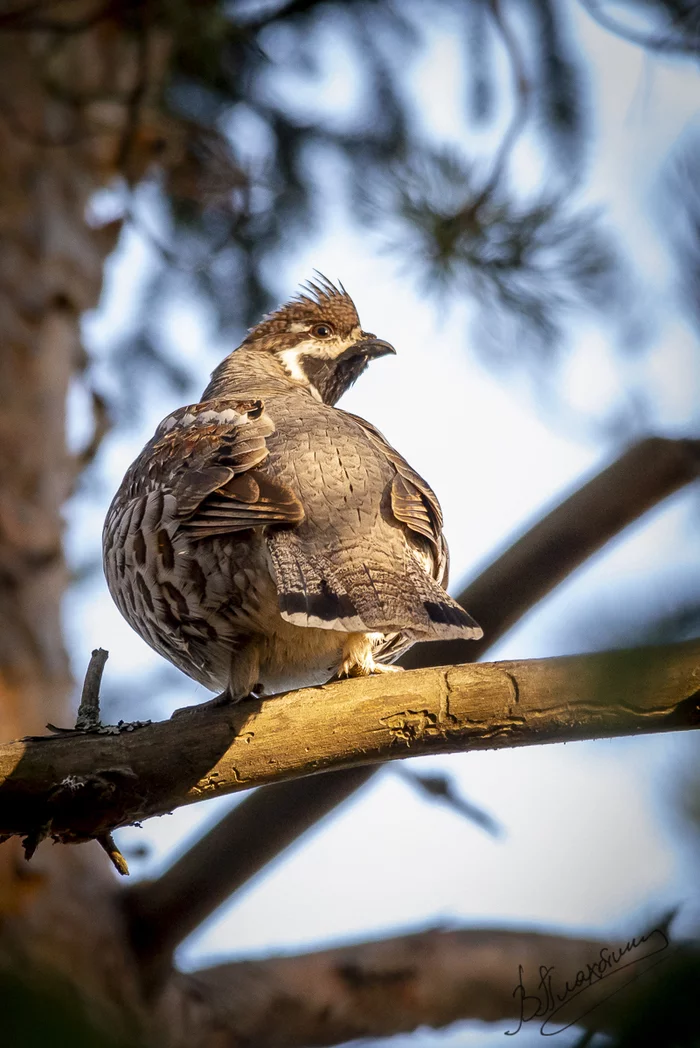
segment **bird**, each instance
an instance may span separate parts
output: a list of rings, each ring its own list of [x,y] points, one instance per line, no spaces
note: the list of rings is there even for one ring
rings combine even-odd
[[[123,617],[152,648],[217,696],[218,703],[265,697],[342,678],[397,671],[394,661],[416,641],[481,638],[483,630],[447,592],[448,552],[440,503],[427,483],[369,422],[335,405],[373,360],[395,353],[393,345],[362,329],[354,302],[343,286],[318,273],[292,299],[262,319],[213,372],[200,401],[169,413],[126,473],[108,511],[103,532],[103,561],[108,588]],[[436,415],[421,408],[417,424],[433,425]]]

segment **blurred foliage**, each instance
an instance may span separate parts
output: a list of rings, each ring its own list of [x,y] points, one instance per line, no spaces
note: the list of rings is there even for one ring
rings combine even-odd
[[[211,8],[212,25],[191,26],[192,40],[178,55],[166,99],[171,112],[207,133],[219,133],[226,121],[232,155],[249,191],[226,232],[201,209],[201,194],[193,208],[173,191],[173,178],[166,182],[174,231],[195,239],[205,257],[207,236],[220,245],[212,264],[197,268],[192,283],[214,306],[224,329],[255,321],[271,303],[266,276],[272,260],[316,221],[323,192],[315,171],[318,145],[336,154],[342,162],[343,182],[331,191],[352,204],[354,216],[387,226],[398,220],[413,228],[397,245],[403,257],[411,257],[429,277],[450,274],[452,290],[478,301],[485,288],[482,312],[519,321],[525,335],[552,350],[562,330],[558,315],[573,297],[589,297],[592,282],[602,289],[611,270],[611,249],[596,226],[572,216],[565,191],[528,205],[512,198],[506,182],[508,156],[529,115],[524,102],[533,102],[537,135],[549,145],[550,158],[572,174],[572,158],[581,158],[586,135],[582,81],[557,6],[547,0],[528,0],[522,45],[505,25],[501,5],[484,0],[465,5],[454,0],[399,5],[386,0],[286,3],[261,16],[261,4],[232,4],[227,25],[216,4]],[[472,90],[471,109],[481,127],[498,127],[504,107],[514,106],[513,123],[480,186],[469,155],[436,153],[421,126],[404,68],[416,54],[433,19],[452,28],[463,42],[465,71]],[[328,56],[339,50],[349,50],[354,103],[345,114],[315,103],[303,107],[279,87],[297,77],[303,96],[314,81],[321,87],[329,70]],[[508,49],[516,80],[510,92],[495,68],[496,44],[500,36]],[[254,161],[246,158],[251,129],[262,144]],[[560,262],[565,272],[554,290],[547,279]],[[518,5],[502,5],[510,18]]]
[[[574,208],[575,189],[586,173],[590,72],[571,32],[571,11],[554,0],[303,0],[96,0],[93,13],[73,23],[56,19],[52,0],[15,4],[0,14],[0,29],[40,33],[59,42],[109,20],[139,41],[162,32],[173,42],[160,97],[164,125],[151,144],[151,164],[134,161],[145,112],[146,84],[138,84],[128,100],[129,120],[118,160],[126,196],[122,215],[158,247],[159,260],[144,291],[144,322],[114,349],[113,361],[124,377],[157,364],[175,392],[188,384],[159,341],[152,318],[163,299],[195,291],[208,303],[225,337],[234,338],[275,302],[270,293],[275,263],[319,223],[328,194],[350,206],[355,217],[378,226],[431,287],[440,286],[478,305],[482,347],[493,361],[555,357],[575,308],[628,310],[630,297],[621,257],[601,216]],[[463,101],[464,139],[459,148],[437,143],[411,83],[411,64],[437,25],[460,43],[467,96]],[[623,4],[578,0],[598,23],[651,49],[700,52],[699,6],[689,0],[636,0]],[[545,165],[538,189],[525,199],[513,174],[513,155],[524,136]],[[157,191],[160,221],[155,235],[135,192],[145,180]],[[328,78],[339,62],[343,68],[345,101],[327,92]],[[486,153],[473,145],[473,132],[493,140]],[[323,175],[328,156],[336,157],[332,186]],[[71,113],[81,108],[74,87],[70,93]]]
[[[190,375],[174,363],[159,333],[159,306],[193,292],[207,305],[222,335],[231,343],[272,304],[275,266],[321,223],[330,197],[372,228],[412,267],[429,290],[438,288],[474,305],[482,354],[494,364],[524,362],[552,366],[581,310],[629,319],[635,299],[621,249],[601,214],[575,206],[576,193],[587,173],[591,71],[572,31],[572,7],[549,0],[205,0],[96,0],[93,13],[72,23],[57,18],[53,0],[18,3],[0,13],[0,29],[40,33],[57,45],[104,22],[117,23],[140,46],[146,80],[148,40],[157,33],[173,42],[158,97],[163,121],[153,130],[146,82],[138,82],[127,100],[128,120],[118,159],[122,219],[140,231],[157,253],[132,330],[112,348],[111,363],[130,394],[115,413],[123,420],[129,404],[138,412],[138,391],[127,379],[135,371],[156,373],[176,393],[187,389]],[[652,50],[700,54],[699,8],[690,0],[631,0],[622,4],[576,0],[602,27]],[[415,89],[412,66],[438,28],[459,45],[465,90],[460,106],[464,132],[459,146],[439,141]],[[542,169],[536,188],[523,191],[518,150],[523,143]],[[81,98],[71,86],[67,103],[73,116],[80,111]],[[342,70],[342,92],[328,90],[336,70]],[[145,137],[150,143],[148,161],[136,157]]]
[[[367,216],[386,227],[388,214],[394,217],[394,231],[389,243],[399,257],[418,269],[428,291],[438,288],[465,295],[479,307],[480,347],[493,364],[510,362],[514,345],[518,340],[521,358],[528,351],[542,360],[550,362],[563,342],[574,309],[583,304],[599,310],[613,308],[625,301],[624,265],[601,225],[599,214],[590,209],[575,211],[566,192],[523,202],[508,194],[499,181],[482,183],[479,170],[454,152],[424,153],[416,159],[388,170],[380,187],[369,187]]]
[[[348,3],[307,0],[278,5],[241,3],[166,4],[163,9],[178,42],[163,100],[169,114],[188,128],[189,146],[185,162],[166,170],[162,187],[171,225],[169,263],[195,257],[208,262],[190,269],[191,285],[213,305],[223,330],[254,322],[271,303],[266,273],[275,257],[313,226],[318,214],[313,152],[320,145],[340,152],[351,180],[361,182],[368,171],[382,167],[409,142],[409,109],[387,53],[405,50],[415,38],[415,29],[398,8],[385,0],[358,0]],[[357,93],[362,99],[357,111],[343,117],[320,104],[306,111],[278,81],[299,77],[321,88],[333,49],[351,45],[358,79]]]
[[[480,352],[493,365],[553,365],[582,311],[629,322],[642,308],[621,249],[601,212],[575,206],[576,192],[587,172],[590,72],[571,32],[570,11],[550,0],[396,3],[391,0],[295,0],[287,3],[236,2],[226,5],[210,0],[205,4],[169,3],[158,10],[177,40],[162,104],[186,134],[187,147],[177,164],[163,163],[157,182],[166,230],[148,298],[154,302],[193,291],[211,306],[223,336],[233,341],[275,301],[270,289],[275,263],[318,227],[329,195],[344,204],[355,220],[369,225],[431,292],[442,291],[473,306]],[[428,114],[422,114],[410,80],[411,66],[436,24],[461,43],[467,96],[462,107],[465,140],[458,147],[435,143]],[[667,50],[671,30],[684,53],[695,48],[692,5],[650,0],[628,6],[641,16],[641,42],[655,47],[663,32]],[[180,387],[150,319],[113,354],[124,373],[162,361],[164,376],[177,392]],[[539,187],[526,194],[519,188],[517,149],[525,140],[544,165]],[[346,104],[325,102],[325,90],[336,54],[347,69]],[[607,4],[584,4],[595,19],[607,20]],[[493,142],[487,149],[475,147],[473,133]]]
[[[415,224],[400,246],[422,261],[425,275],[449,274],[454,292],[481,300],[482,313],[499,320],[499,345],[513,347],[516,338],[505,338],[510,319],[516,332],[552,354],[562,331],[561,313],[577,298],[600,307],[614,255],[599,223],[572,212],[569,199],[574,177],[582,174],[586,129],[585,75],[574,50],[565,13],[551,0],[398,3],[390,0],[291,0],[287,3],[209,0],[109,0],[70,30],[80,34],[103,19],[119,18],[128,33],[145,38],[148,32],[165,30],[173,42],[161,103],[169,131],[156,138],[146,178],[158,191],[162,229],[154,237],[134,194],[145,172],[133,159],[146,91],[135,90],[119,163],[128,193],[123,215],[159,247],[159,260],[143,297],[151,304],[194,290],[209,303],[222,331],[231,338],[273,303],[269,287],[275,261],[315,227],[327,192],[352,206],[360,195],[370,206],[353,210],[376,223],[379,213],[387,223]],[[506,135],[477,179],[475,161],[465,149],[448,156],[430,144],[430,129],[423,129],[407,70],[435,23],[446,26],[462,44],[469,97],[464,104],[465,140],[470,123],[498,134],[504,111],[514,109]],[[527,203],[514,197],[507,178],[511,150],[527,125],[555,168],[566,172],[567,187]],[[153,331],[150,308],[144,323],[116,348],[112,358],[124,377],[159,362],[167,380],[176,390],[184,384]],[[66,22],[51,21],[51,3],[22,5],[0,16],[0,27],[67,36]],[[347,106],[326,103],[323,90],[336,56],[347,62]],[[319,147],[340,161],[337,186],[323,187],[319,171]],[[513,76],[510,87],[497,66],[498,48],[505,48]],[[369,186],[377,188],[380,200],[366,201]],[[73,91],[70,106],[80,105]]]

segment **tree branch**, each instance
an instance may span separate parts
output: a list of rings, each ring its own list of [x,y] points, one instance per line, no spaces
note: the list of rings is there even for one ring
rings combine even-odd
[[[412,756],[687,729],[700,726],[700,691],[698,687],[699,640],[667,646],[551,659],[444,667],[339,682],[221,708],[194,707],[175,719],[113,734],[63,733],[55,737],[30,738],[0,747],[0,834],[33,835],[38,828],[58,841],[73,842],[102,836],[116,828],[209,797],[324,771]]]
[[[416,645],[401,661],[407,668],[475,661],[531,608],[616,534],[673,492],[697,478],[700,462],[700,441],[649,438],[638,443],[541,519],[459,594],[457,598],[484,627],[484,639],[477,642],[450,642]],[[308,778],[280,784],[248,796],[156,880],[140,882],[126,892],[125,905],[133,930],[135,946],[145,963],[152,961],[158,969],[167,964],[175,947],[236,890],[317,821],[332,811],[373,777],[376,768],[366,765],[318,778]]]
[[[620,1006],[619,990],[663,962],[678,955],[678,947],[670,947],[664,930],[656,929],[627,943],[572,939],[551,934],[484,929],[450,931],[437,930],[288,957],[226,964],[188,974],[174,974],[158,1006],[171,1035],[168,1048],[225,1048],[252,1043],[258,1048],[306,1048],[339,1044],[358,1038],[389,1036],[427,1026],[437,1029],[459,1020],[510,1021],[509,1031],[517,1031],[522,1010],[537,1029],[554,1009],[540,983],[542,965],[548,970],[553,992],[565,995],[566,982],[574,987],[578,973],[592,985],[569,999],[550,1021],[548,1034],[569,1022],[607,1031],[614,1027]],[[595,964],[602,966],[603,980],[589,974]],[[612,961],[606,971],[602,958]]]

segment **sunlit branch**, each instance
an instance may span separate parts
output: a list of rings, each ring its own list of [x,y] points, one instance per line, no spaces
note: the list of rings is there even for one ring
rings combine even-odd
[[[55,841],[74,842],[102,836],[116,828],[207,798],[326,771],[414,756],[681,730],[700,726],[700,692],[697,677],[700,640],[676,645],[548,659],[444,667],[344,681],[276,696],[273,700],[250,700],[228,707],[194,707],[170,721],[85,733],[64,732],[54,737],[29,738],[0,747],[0,834],[33,835],[38,827]]]

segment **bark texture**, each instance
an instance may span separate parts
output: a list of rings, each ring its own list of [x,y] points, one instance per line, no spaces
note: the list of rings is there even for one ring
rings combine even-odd
[[[0,748],[0,834],[33,834],[42,826],[55,840],[79,841],[202,799],[313,773],[418,755],[688,729],[700,726],[699,640],[666,646],[559,658],[435,668],[347,681],[226,707],[192,707],[171,720],[110,734],[64,734],[50,738],[29,738]]]

